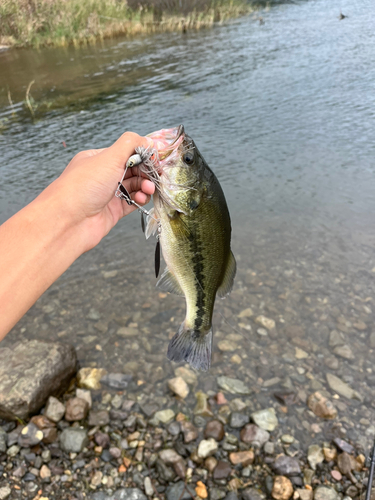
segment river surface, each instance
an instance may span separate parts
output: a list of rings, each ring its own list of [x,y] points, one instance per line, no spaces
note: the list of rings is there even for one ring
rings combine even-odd
[[[375,5],[372,1],[315,0],[279,5],[261,13],[264,25],[251,15],[210,30],[180,34],[163,34],[131,40],[119,39],[84,48],[45,49],[40,51],[20,50],[0,53],[0,223],[31,200],[62,171],[71,157],[80,150],[110,145],[126,129],[143,134],[182,123],[222,183],[231,214],[233,227],[232,247],[238,262],[238,272],[232,296],[216,304],[213,366],[209,374],[198,376],[198,387],[210,395],[218,391],[217,377],[221,375],[242,379],[251,389],[251,396],[228,395],[228,399],[240,397],[251,410],[274,406],[280,423],[276,433],[293,433],[302,447],[335,436],[351,439],[366,449],[375,430],[375,327],[375,250],[375,153],[374,130],[375,106]],[[4,340],[6,346],[26,338],[67,341],[76,346],[81,366],[99,366],[111,371],[132,372],[138,383],[131,389],[138,398],[167,395],[166,382],[177,368],[166,359],[167,342],[184,318],[185,308],[183,299],[156,291],[153,267],[154,241],[144,241],[138,213],[120,222],[95,250],[81,257],[44,295]],[[318,390],[333,401],[339,416],[331,421],[320,420],[306,406],[306,397]],[[330,373],[352,388],[352,399],[344,396],[326,380]],[[29,83],[34,80],[30,92],[35,106],[35,121],[22,103]],[[297,393],[297,403],[282,407],[273,393]],[[267,330],[255,321],[260,314],[275,321],[276,328]],[[194,393],[188,397],[185,412],[193,411]],[[339,22],[340,10],[348,17]],[[13,107],[8,102],[9,89]]]

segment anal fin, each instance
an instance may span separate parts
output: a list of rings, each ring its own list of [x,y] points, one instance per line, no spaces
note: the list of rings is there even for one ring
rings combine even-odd
[[[162,290],[162,291],[172,293],[177,295],[184,296],[185,295],[178,282],[174,275],[170,271],[167,266],[162,275],[156,285],[156,287]]]
[[[221,284],[217,292],[217,293],[220,298],[224,298],[225,296],[229,295],[233,287],[234,280],[236,273],[236,260],[231,250],[230,253],[227,264],[224,276]]]

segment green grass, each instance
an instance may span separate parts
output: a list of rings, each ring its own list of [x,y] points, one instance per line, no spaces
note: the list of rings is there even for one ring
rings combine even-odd
[[[135,35],[141,33],[196,29],[212,26],[216,22],[221,22],[253,11],[255,7],[244,0],[159,0],[155,1],[145,0],[141,3],[133,1],[134,5],[124,0],[0,0],[0,45],[21,47],[60,46],[71,44],[77,45],[91,43],[101,39],[125,35]]]

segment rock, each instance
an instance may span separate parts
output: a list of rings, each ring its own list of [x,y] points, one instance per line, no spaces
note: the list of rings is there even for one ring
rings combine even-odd
[[[155,419],[162,423],[167,424],[172,421],[175,416],[175,415],[174,411],[170,409],[165,409],[167,410],[161,410],[155,413],[154,416]]]
[[[217,380],[219,387],[224,390],[233,394],[238,394],[247,395],[251,394],[251,390],[240,380],[224,376],[220,376]]]
[[[190,500],[195,497],[195,491],[192,485],[186,485],[181,481],[168,486],[166,493],[166,500]]]
[[[229,463],[224,461],[219,461],[213,473],[213,477],[218,480],[222,479],[226,479],[231,473],[231,467]]]
[[[342,474],[346,475],[350,475],[351,471],[354,469],[355,465],[355,461],[354,457],[353,457],[346,452],[342,452],[337,458],[337,464],[339,469]]]
[[[249,423],[249,416],[244,414],[240,412],[232,412],[230,418],[230,424],[229,422],[230,427],[235,428],[241,428],[247,424]]]
[[[226,493],[221,490],[217,488],[210,488],[210,500],[221,500],[225,498],[226,494]]]
[[[71,427],[63,430],[60,436],[60,444],[62,449],[67,452],[73,452],[77,453],[81,452],[88,443],[87,433],[86,430],[78,428],[71,428]]]
[[[145,492],[147,496],[151,497],[154,495],[154,491],[150,477],[146,476],[144,480],[144,486]]]
[[[181,429],[184,435],[184,440],[185,444],[187,444],[196,439],[197,439],[198,435],[198,431],[197,429],[191,422],[187,421],[184,421],[180,422]]]
[[[55,423],[53,422],[44,415],[37,415],[32,417],[30,422],[31,422],[37,426],[40,430],[42,430],[55,427]]]
[[[337,410],[333,405],[331,401],[324,397],[318,392],[316,392],[310,396],[307,401],[307,404],[309,408],[316,416],[327,419],[333,419],[337,417]]]
[[[43,432],[34,424],[30,422],[29,424],[24,427],[18,437],[18,445],[24,448],[34,446],[42,441],[43,437]]]
[[[87,401],[80,398],[76,397],[68,400],[66,404],[65,420],[70,422],[83,420],[87,415],[89,409],[89,405]]]
[[[274,408],[266,408],[268,409],[261,410],[254,412],[251,416],[253,421],[261,428],[267,431],[272,431],[278,426],[278,420]]]
[[[88,425],[93,427],[100,426],[100,427],[104,426],[108,424],[110,420],[109,416],[109,412],[105,410],[101,410],[99,411],[90,411],[89,416]]]
[[[234,491],[230,491],[225,498],[225,500],[238,500],[239,497],[238,496],[236,492]]]
[[[194,415],[205,417],[209,417],[213,416],[213,415],[209,406],[208,402],[208,398],[206,394],[199,390],[196,394],[197,403],[194,409]]]
[[[315,491],[314,494],[314,500],[339,500],[339,496],[337,492],[334,489],[322,486],[318,486]]]
[[[334,348],[333,353],[345,359],[351,360],[355,358],[355,357],[352,351],[348,345],[341,345],[343,346],[338,346]]]
[[[140,489],[136,488],[123,488],[115,491],[115,492],[112,496],[106,495],[103,498],[103,493],[101,492],[94,493],[92,497],[93,500],[148,500],[144,494]]]
[[[7,448],[7,435],[5,431],[0,426],[0,454],[3,453],[5,453]]]
[[[44,414],[47,418],[53,422],[57,423],[58,422],[62,419],[65,413],[65,405],[56,398],[52,396],[48,399],[45,409]]]
[[[240,438],[244,443],[249,444],[260,448],[270,439],[270,434],[256,425],[252,424],[248,424],[242,429],[240,434]]]
[[[92,401],[91,392],[88,390],[77,388],[76,393],[76,397],[84,400],[87,401],[88,405],[90,410],[92,406]]]
[[[334,347],[345,344],[345,338],[343,333],[336,330],[334,330],[330,332],[329,341],[329,345],[330,347]]]
[[[335,447],[333,446],[326,445],[324,446],[323,447],[323,451],[326,463],[327,462],[329,462],[335,460],[337,456],[337,451]]]
[[[183,399],[185,399],[189,393],[189,388],[187,384],[183,378],[181,377],[175,377],[177,378],[170,379],[168,382],[168,386],[171,391],[178,396]]]
[[[76,371],[77,357],[73,346],[58,343],[30,340],[15,345],[12,349],[6,348],[0,348],[0,417],[13,420],[17,419],[26,420],[30,414],[36,413],[46,402],[49,396],[65,390]]]
[[[207,489],[205,485],[202,481],[198,481],[195,490],[198,497],[202,499],[206,499],[208,496],[208,494]]]
[[[16,456],[19,452],[20,451],[20,447],[17,445],[13,445],[9,447],[7,451],[7,455],[12,458]]]
[[[242,499],[245,500],[265,500],[265,495],[254,488],[248,488],[242,491]]]
[[[313,491],[308,489],[297,489],[296,491],[299,495],[299,499],[302,500],[313,500]]]
[[[167,465],[172,465],[176,463],[182,459],[182,457],[173,449],[166,449],[159,452],[159,456],[163,462]]]
[[[56,441],[57,437],[57,430],[55,427],[51,427],[49,428],[43,429],[43,443],[48,444],[50,444]]]
[[[228,352],[235,351],[237,348],[238,350],[238,346],[235,342],[225,339],[218,342],[218,347],[220,351],[224,352]]]
[[[259,315],[255,320],[255,322],[261,326],[262,326],[268,330],[273,330],[275,327],[276,326],[275,321],[262,315]]]
[[[0,488],[0,500],[4,500],[8,498],[10,496],[11,492],[11,490],[9,486],[4,486]]]
[[[210,472],[212,473],[215,468],[216,467],[218,462],[215,457],[211,456],[207,458],[204,463],[204,467]]]
[[[335,438],[334,441],[334,442],[339,449],[346,452],[350,454],[354,452],[354,447],[345,441],[339,438]]]
[[[103,369],[92,368],[88,367],[85,367],[80,369],[77,375],[77,382],[80,387],[85,389],[96,390],[101,388],[100,381],[107,372]]]
[[[216,441],[220,441],[224,438],[225,432],[223,424],[219,421],[217,420],[213,420],[209,422],[208,422],[204,431],[204,437],[207,438],[212,438]]]
[[[254,314],[251,308],[247,308],[243,310],[238,314],[238,318],[247,318],[253,316]]]
[[[292,444],[295,440],[293,436],[289,434],[286,434],[282,435],[280,439],[281,439],[282,443],[287,444]]]
[[[276,500],[289,500],[293,494],[293,487],[291,481],[287,477],[281,476],[275,476],[272,491],[272,497]]]
[[[44,479],[51,477],[51,470],[45,464],[41,466],[40,472],[40,476],[43,480]]]
[[[114,373],[108,373],[101,377],[100,382],[108,386],[113,389],[118,390],[122,390],[128,387],[128,385],[131,381],[133,377],[134,376],[130,374]]]
[[[308,447],[307,459],[311,468],[316,471],[316,466],[324,461],[324,456],[322,448],[318,445],[312,445]]]
[[[337,481],[341,481],[342,479],[342,475],[339,471],[335,470],[331,470],[331,476]]]
[[[357,392],[352,389],[349,385],[344,382],[339,378],[333,374],[327,373],[326,377],[329,387],[334,391],[344,397],[348,399],[361,399]]]
[[[274,462],[272,466],[277,475],[284,476],[298,476],[301,472],[300,466],[298,462],[295,458],[284,455],[279,455]]]
[[[230,461],[233,465],[237,465],[240,464],[244,467],[253,463],[254,459],[254,453],[251,449],[250,451],[234,452],[230,453],[229,457]]]
[[[196,385],[198,381],[197,376],[193,371],[188,368],[184,367],[179,367],[175,369],[175,376],[180,377],[185,380],[184,381],[190,385]]]
[[[305,359],[309,357],[309,354],[305,351],[297,347],[295,347],[295,358],[298,359]]]
[[[218,450],[218,445],[216,441],[212,438],[210,438],[206,440],[202,440],[199,444],[197,452],[198,457],[201,458],[205,458],[214,453]]]
[[[162,461],[162,460],[158,459],[156,462],[156,469],[159,475],[162,479],[168,483],[174,480],[176,476],[175,472]]]
[[[103,474],[101,471],[97,470],[96,470],[91,478],[91,482],[90,483],[91,485],[96,487],[101,485]]]

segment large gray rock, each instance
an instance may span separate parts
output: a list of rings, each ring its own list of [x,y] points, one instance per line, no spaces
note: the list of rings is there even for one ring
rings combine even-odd
[[[84,447],[89,443],[86,430],[81,428],[74,428],[70,427],[63,430],[60,436],[60,444],[62,449],[67,452],[73,452],[78,453],[82,451]]]
[[[25,420],[32,414],[37,412],[45,403],[50,395],[57,394],[65,389],[76,372],[77,358],[73,347],[65,344],[31,340],[16,344],[12,349],[6,348],[0,348],[0,418],[13,420],[20,419]]]

